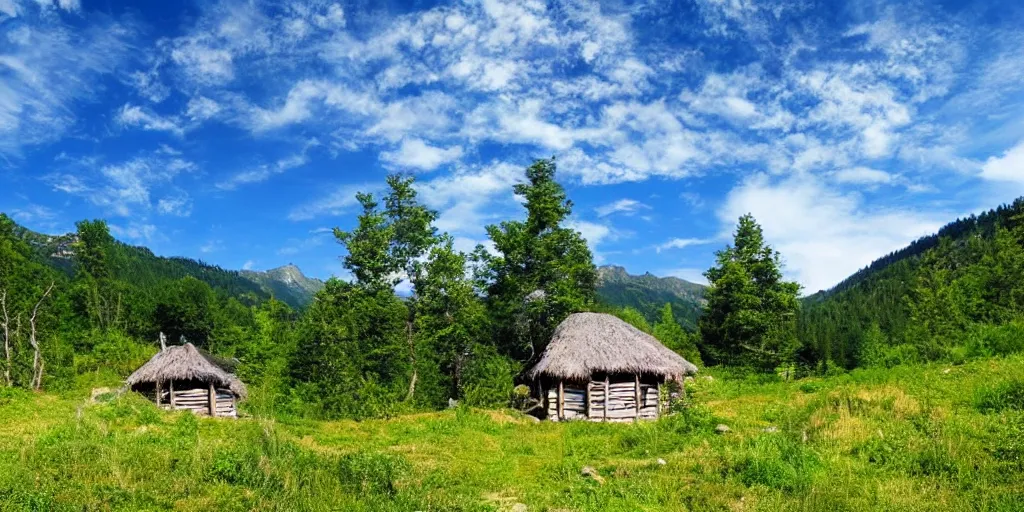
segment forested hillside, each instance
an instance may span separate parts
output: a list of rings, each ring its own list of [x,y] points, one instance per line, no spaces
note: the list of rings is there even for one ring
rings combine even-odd
[[[828,291],[804,299],[799,325],[802,347],[800,357],[805,362],[830,362],[843,367],[885,365],[928,360],[961,360],[970,357],[1007,353],[1024,349],[1024,263],[1024,199],[1019,199],[1012,204],[950,223],[935,235],[923,238],[903,249],[878,260]]]
[[[598,268],[598,280],[597,293],[599,302],[619,308],[629,307],[638,310],[650,324],[656,322],[660,319],[665,304],[670,304],[676,320],[690,330],[695,330],[704,302],[704,286],[674,277],[658,277],[648,273],[641,275],[630,275],[622,266],[606,265]]]

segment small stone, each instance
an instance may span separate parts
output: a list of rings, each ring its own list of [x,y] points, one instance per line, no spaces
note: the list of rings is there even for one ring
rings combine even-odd
[[[715,432],[719,434],[724,434],[730,432],[731,432],[731,428],[726,425],[722,424],[720,424],[715,427]]]
[[[776,433],[778,432],[778,428],[774,426],[770,426],[765,428],[764,429],[763,427],[762,432],[769,433]]]
[[[951,369],[949,368],[947,368],[942,371],[943,374],[949,374],[951,371]]]
[[[600,476],[600,475],[594,467],[590,466],[584,466],[581,471],[581,476],[588,477],[593,479],[602,485],[604,482],[604,478]]]
[[[450,409],[454,408],[457,408],[459,404],[458,400],[457,400],[450,398],[448,400],[448,408]]]
[[[527,512],[528,508],[526,504],[520,503],[516,503],[511,507],[510,512]]]
[[[657,460],[657,464],[663,466],[667,464],[667,463],[664,459],[660,458],[658,459]]]
[[[525,415],[525,417],[528,422],[539,423],[541,420],[537,417],[530,414]]]

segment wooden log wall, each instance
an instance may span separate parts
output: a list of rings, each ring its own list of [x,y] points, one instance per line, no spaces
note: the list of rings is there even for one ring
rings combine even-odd
[[[175,389],[173,393],[174,401],[173,409],[180,410],[189,410],[198,415],[210,415],[210,397],[208,388],[196,388],[194,389]],[[217,417],[237,417],[237,411],[235,407],[235,397],[229,390],[217,387],[215,407]],[[164,409],[172,409],[169,390],[162,390],[160,403],[160,407]],[[148,393],[147,398],[155,401],[155,393]]]
[[[638,414],[640,419],[656,419],[660,414],[659,385],[640,383],[638,391],[635,379],[619,382],[603,380],[591,380],[584,388],[575,383],[562,382],[560,387],[557,383],[545,391],[547,418],[553,421],[579,419],[586,419],[592,421],[615,421],[620,422],[637,420]]]

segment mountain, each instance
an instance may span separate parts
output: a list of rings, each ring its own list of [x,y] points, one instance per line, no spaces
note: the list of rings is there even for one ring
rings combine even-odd
[[[160,286],[168,280],[175,280],[191,276],[234,297],[251,296],[258,300],[266,299],[272,296],[295,308],[302,308],[310,302],[314,294],[325,285],[322,281],[306,277],[299,268],[291,264],[263,272],[230,270],[188,258],[156,256],[147,248],[115,241],[110,254],[110,260],[113,277],[144,288]],[[39,258],[54,267],[71,275],[73,268],[74,244],[77,240],[77,234],[48,235],[35,232],[22,226],[16,226],[16,234],[34,248]]]
[[[671,303],[676,320],[691,330],[696,328],[696,323],[704,304],[704,286],[674,277],[658,277],[648,273],[641,275],[631,275],[621,266],[607,265],[598,268],[598,280],[597,291],[599,303],[619,307],[631,307],[638,310],[653,324],[660,316],[660,312],[666,303]]]
[[[975,353],[1001,353],[1016,340],[1024,340],[1020,333],[1002,330],[1024,321],[1024,231],[1024,202],[1024,198],[984,213],[953,221],[933,235],[922,238],[874,262],[829,290],[819,292],[804,299],[798,321],[804,361],[828,361],[846,367],[880,364],[946,359],[957,360]]]
[[[310,303],[314,295],[324,287],[324,282],[318,279],[305,276],[297,266],[289,264],[284,266],[264,271],[241,271],[240,275],[258,284],[278,299],[296,308],[300,308]]]

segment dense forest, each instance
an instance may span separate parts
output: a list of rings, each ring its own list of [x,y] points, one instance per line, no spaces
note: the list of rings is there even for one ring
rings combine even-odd
[[[878,260],[833,288],[803,300],[798,332],[802,343],[798,358],[803,365],[822,367],[827,364],[847,368],[939,360],[957,362],[969,358],[1006,354],[1024,350],[1024,232],[1024,198],[1009,205],[950,223],[933,236],[923,238],[903,249]]]
[[[717,253],[707,289],[637,291],[637,282],[599,275],[583,237],[565,225],[573,206],[556,180],[554,160],[537,160],[514,190],[526,210],[523,218],[486,227],[494,251],[479,247],[469,255],[454,249],[452,237],[435,229],[436,213],[419,202],[412,176],[389,175],[383,195],[358,194],[361,209],[355,229],[334,232],[350,282],[333,279],[319,288],[309,306],[296,308],[271,296],[266,288],[241,274],[183,258],[163,258],[113,240],[103,220],[80,221],[73,236],[49,237],[33,234],[0,214],[0,327],[3,381],[7,386],[56,390],[117,382],[157,351],[157,333],[237,361],[238,374],[253,390],[247,406],[252,413],[361,418],[445,407],[452,398],[474,405],[508,405],[520,373],[538,358],[556,325],[573,311],[610,311],[694,362],[790,375],[838,372],[859,366],[885,366],[932,360],[957,361],[1024,350],[1024,216],[1024,201],[948,225],[934,237],[925,238],[870,265],[831,290],[798,300],[799,285],[783,280],[780,255],[767,243],[756,220],[748,215],[739,219],[733,242]],[[598,287],[611,285],[638,302],[640,309],[597,300]],[[671,300],[680,293],[692,294],[701,314]],[[411,285],[411,295],[400,298],[393,290],[404,280]]]

